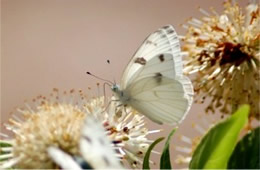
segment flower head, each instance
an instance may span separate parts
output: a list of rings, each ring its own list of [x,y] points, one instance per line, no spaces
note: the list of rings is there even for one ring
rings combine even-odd
[[[248,4],[244,13],[242,8],[237,4],[233,4],[229,1],[224,2],[224,13],[220,15],[213,9],[211,14],[201,8],[199,9],[205,16],[200,20],[192,17],[188,22],[188,25],[182,25],[188,30],[187,34],[183,39],[184,44],[183,47],[184,54],[188,55],[187,62],[185,65],[185,72],[188,74],[198,73],[193,78],[193,82],[197,93],[201,102],[205,100],[207,95],[211,96],[211,101],[206,110],[214,112],[219,107],[222,113],[230,113],[235,110],[240,105],[245,103],[250,104],[251,110],[251,117],[260,118],[259,112],[260,78],[260,64],[259,41],[260,35],[259,22],[260,20],[259,5],[253,2]]]
[[[79,157],[74,155],[70,155],[59,148],[51,146],[48,149],[48,153],[52,160],[56,162],[62,169],[73,169],[77,170],[86,169],[124,169],[120,162],[120,159],[118,159],[116,152],[111,142],[106,134],[106,131],[101,122],[100,122],[90,115],[85,119],[83,126],[81,130],[81,135],[79,143],[80,152],[82,157]]]
[[[3,156],[6,160],[0,163],[0,167],[31,168],[57,168],[57,166],[48,155],[47,150],[50,146],[56,147],[71,155],[77,156],[80,154],[79,141],[82,127],[84,119],[90,115],[95,117],[101,121],[107,132],[109,139],[114,143],[117,153],[123,162],[127,162],[132,166],[137,168],[140,164],[145,152],[149,145],[150,141],[145,137],[150,133],[144,126],[144,122],[143,117],[138,114],[130,108],[117,107],[118,103],[113,102],[107,107],[104,101],[104,97],[94,98],[88,100],[86,95],[80,90],[77,92],[74,90],[67,92],[60,93],[58,89],[54,89],[49,97],[39,96],[33,100],[33,105],[26,103],[26,107],[17,109],[17,113],[13,114],[13,118],[10,119],[8,124],[5,124],[6,128],[13,132],[13,138],[6,140],[13,146],[4,148],[6,152]]]
[[[144,116],[139,114],[134,110],[129,107],[120,107],[118,102],[111,102],[105,112],[104,111],[106,105],[103,97],[94,99],[90,103],[86,103],[85,107],[88,113],[100,113],[101,110],[103,114],[96,114],[96,116],[103,124],[108,134],[107,134],[114,144],[118,153],[122,156],[119,157],[129,163],[131,167],[136,168],[140,166],[144,157],[145,153],[149,146],[152,141],[148,140],[147,137],[148,134],[155,133],[159,132],[161,130],[155,130],[149,131],[145,127]],[[112,97],[112,101],[115,99]]]

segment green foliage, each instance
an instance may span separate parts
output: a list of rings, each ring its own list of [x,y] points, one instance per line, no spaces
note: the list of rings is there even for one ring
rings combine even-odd
[[[0,155],[9,154],[6,152],[2,151],[2,148],[7,147],[11,147],[12,145],[4,141],[0,141]],[[6,160],[6,158],[2,158],[1,160],[0,158],[0,162]]]
[[[226,169],[228,161],[236,145],[237,140],[240,132],[247,122],[248,121],[249,107],[248,105],[244,105],[238,109],[233,115],[224,121],[219,123],[214,127],[205,135],[196,149],[192,157],[189,167],[191,169],[208,169],[206,168],[215,169]]]
[[[164,140],[164,137],[160,137],[162,138],[159,138],[152,143],[149,147],[145,155],[143,162],[143,169],[150,169],[149,162],[150,155],[152,150],[155,146],[157,144],[163,140]]]
[[[260,127],[257,128],[249,133],[240,140],[230,158],[230,159],[228,163],[228,169],[260,169],[260,147],[259,149],[260,140],[259,142],[260,136]]]
[[[0,148],[5,147],[11,147],[12,145],[6,142],[2,141],[0,141]]]
[[[170,146],[170,142],[171,138],[175,132],[176,130],[177,129],[173,129],[170,133],[164,147],[163,152],[161,156],[160,163],[160,169],[172,169],[171,165],[170,152],[169,150]]]

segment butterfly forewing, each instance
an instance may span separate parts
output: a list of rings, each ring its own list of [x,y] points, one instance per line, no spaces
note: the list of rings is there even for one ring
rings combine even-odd
[[[180,54],[180,49],[178,37],[173,27],[169,25],[158,30],[149,36],[146,39],[130,61],[123,74],[121,82],[121,89],[125,89],[129,84],[134,83],[138,79],[149,76],[154,73],[158,72],[162,74],[167,68],[168,72],[165,76],[170,78],[174,78],[175,76],[182,75],[182,62]]]
[[[166,77],[171,77],[175,74],[173,68],[173,58],[172,54],[168,53],[163,53],[165,54],[160,54],[156,55],[151,59],[141,68],[131,77],[130,76],[129,82],[131,82],[129,85],[133,84],[139,80],[144,78],[149,77],[155,76],[159,74]]]

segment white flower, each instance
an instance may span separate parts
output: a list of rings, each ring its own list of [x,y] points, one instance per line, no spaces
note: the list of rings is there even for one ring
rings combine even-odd
[[[50,146],[48,149],[48,153],[53,160],[63,169],[72,169],[76,170],[87,169],[123,169],[122,165],[120,164],[120,160],[116,157],[116,153],[113,147],[111,142],[108,138],[106,134],[105,130],[102,124],[93,117],[89,116],[85,119],[83,127],[81,131],[81,135],[79,143],[80,152],[82,157],[76,156],[71,156],[60,149],[56,147]]]
[[[35,99],[33,99],[33,104],[24,103],[26,107],[17,109],[17,111],[5,126],[9,130],[13,133],[13,137],[4,140],[13,146],[3,148],[6,152],[0,158],[5,158],[5,160],[0,163],[0,167],[5,168],[11,167],[18,168],[46,168],[50,169],[54,168],[58,168],[57,164],[52,161],[47,152],[47,150],[50,146],[59,148],[60,149],[68,154],[75,156],[80,156],[80,149],[78,145],[81,131],[84,119],[89,116],[93,116],[97,118],[102,122],[108,137],[114,144],[116,151],[122,162],[128,163],[133,167],[139,167],[141,164],[145,153],[151,141],[147,139],[147,135],[157,131],[148,131],[144,122],[143,117],[131,109],[122,107],[117,107],[118,103],[112,101],[108,108],[104,101],[104,97],[92,98],[89,101],[80,89],[77,93],[74,89],[73,91],[60,93],[58,89],[54,89],[49,97],[39,96]]]

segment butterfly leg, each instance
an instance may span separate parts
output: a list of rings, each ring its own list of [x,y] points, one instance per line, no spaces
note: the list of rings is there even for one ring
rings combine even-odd
[[[112,102],[119,102],[121,100],[110,100],[105,108],[102,112],[102,113],[108,110],[108,109]],[[104,103],[106,103],[105,101]],[[116,107],[117,109],[117,106]]]
[[[119,110],[121,106],[122,108],[123,106],[123,108],[125,112],[126,113],[127,113],[126,106],[127,108],[127,104],[122,104],[124,103],[117,105],[116,108],[116,112],[118,108]]]
[[[106,104],[107,100],[106,102],[106,85],[110,87],[112,86],[108,83],[106,82],[104,83],[103,84],[103,91],[105,99],[104,103]]]

